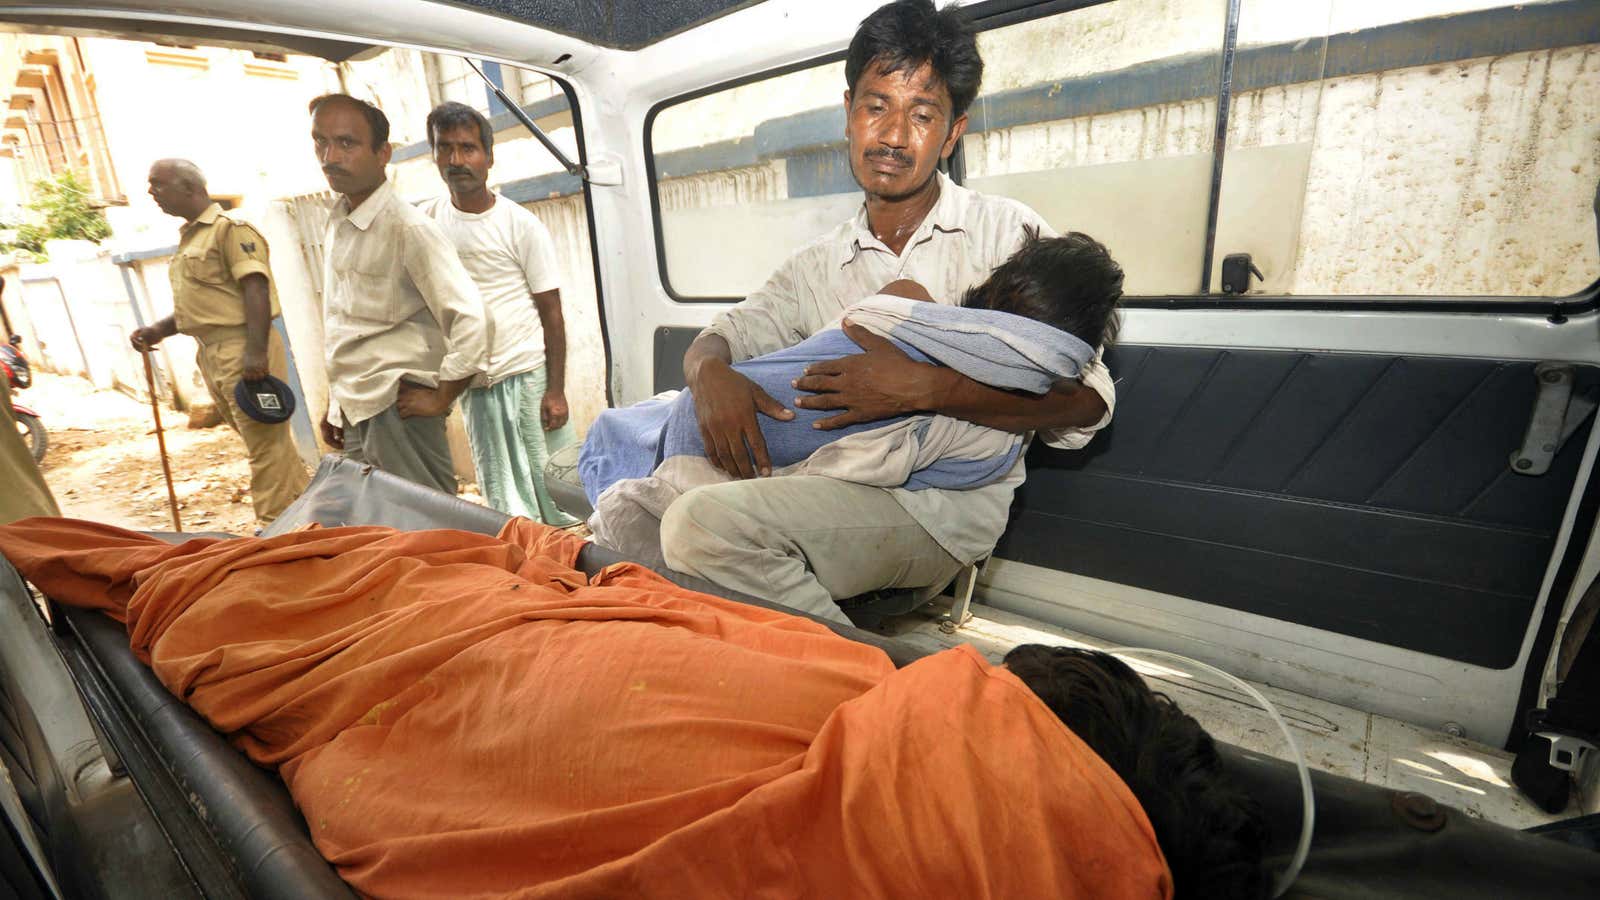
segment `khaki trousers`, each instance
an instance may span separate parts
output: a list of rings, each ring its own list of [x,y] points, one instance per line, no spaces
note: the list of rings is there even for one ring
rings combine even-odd
[[[210,328],[194,336],[200,345],[197,361],[201,374],[222,418],[241,438],[246,445],[251,471],[251,496],[256,517],[263,525],[269,524],[304,491],[309,479],[294,442],[290,423],[268,424],[253,419],[239,408],[234,397],[234,388],[242,378],[242,362],[245,351],[244,327]],[[280,338],[274,329],[269,335],[268,361],[270,374],[287,381],[287,361]]]
[[[662,552],[669,567],[745,593],[839,622],[848,622],[836,601],[880,589],[943,586],[958,574],[963,566],[930,536],[885,490],[820,476],[781,476],[705,486],[688,492],[669,506],[661,526]]]

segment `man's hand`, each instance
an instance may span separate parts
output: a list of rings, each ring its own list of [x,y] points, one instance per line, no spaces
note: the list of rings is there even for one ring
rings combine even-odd
[[[815,429],[830,430],[932,409],[936,405],[931,398],[938,392],[943,370],[936,366],[916,362],[886,339],[847,320],[841,325],[848,337],[864,350],[862,354],[810,364],[802,377],[791,382],[794,387],[813,394],[795,399],[796,405],[808,409],[846,411],[814,423]]]
[[[455,396],[437,389],[414,384],[402,380],[399,385],[399,391],[396,402],[397,410],[402,418],[419,417],[434,417],[446,415]]]
[[[546,391],[542,398],[541,409],[541,418],[542,426],[545,431],[555,431],[567,423],[569,416],[569,408],[563,392],[559,391]]]
[[[252,348],[247,345],[242,362],[242,374],[243,380],[252,382],[264,379],[268,374],[268,355],[265,348]]]
[[[708,461],[736,479],[771,475],[771,463],[756,417],[757,412],[786,422],[794,418],[794,414],[747,378],[731,368],[727,361],[708,359],[697,368],[697,377],[692,386],[700,430]]]
[[[325,444],[336,450],[344,450],[344,428],[333,425],[325,415],[320,424],[321,435]]]
[[[144,326],[136,329],[130,336],[130,342],[134,349],[142,353],[149,353],[163,338],[162,333],[156,328],[152,326]]]

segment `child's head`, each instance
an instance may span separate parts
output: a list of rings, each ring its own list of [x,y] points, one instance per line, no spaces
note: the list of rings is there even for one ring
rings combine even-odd
[[[992,309],[1030,318],[1062,329],[1095,348],[1113,343],[1118,327],[1116,305],[1122,294],[1124,273],[1103,245],[1085,234],[1073,232],[1057,237],[1040,238],[1036,229],[1028,228],[1026,242],[981,284],[969,290],[962,300],[963,307]]]
[[[1177,897],[1264,897],[1268,884],[1261,864],[1270,835],[1262,807],[1230,777],[1210,735],[1164,694],[1153,692],[1129,666],[1108,654],[1082,649],[1032,644],[1013,648],[1003,663],[1123,780],[1145,811],[1170,868]]]

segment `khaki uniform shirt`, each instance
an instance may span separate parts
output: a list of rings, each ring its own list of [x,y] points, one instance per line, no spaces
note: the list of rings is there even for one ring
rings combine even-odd
[[[326,362],[330,393],[329,421],[336,425],[355,425],[379,414],[395,402],[402,379],[428,387],[485,373],[487,363],[490,325],[477,288],[439,225],[399,196],[387,180],[354,211],[342,197],[332,211],[324,240],[324,305]]]
[[[240,278],[258,273],[268,279],[271,317],[280,315],[278,296],[270,275],[268,243],[253,226],[240,220],[214,202],[194,220],[181,226],[178,250],[168,266],[174,301],[174,318],[180,332],[192,335],[209,328],[243,326],[246,321]]]
[[[1037,213],[1018,201],[980,194],[957,185],[940,173],[940,197],[898,257],[871,233],[864,204],[855,216],[796,253],[780,267],[762,288],[715,318],[707,330],[728,340],[735,362],[788,347],[831,325],[851,304],[879,292],[884,285],[899,279],[912,279],[925,287],[936,302],[958,305],[967,289],[978,285],[1025,241],[1024,226],[1036,226],[1044,237],[1055,234]],[[1005,529],[1013,493],[1026,477],[1021,456],[1002,480],[970,491],[890,489],[896,500],[944,549],[964,564],[987,556]],[[1055,429],[1040,434],[1047,444],[1064,449],[1081,449],[1110,420],[1115,404],[1115,386],[1098,353],[1082,374],[1081,382],[1102,396],[1108,412],[1091,427]],[[775,398],[788,405],[791,398]]]

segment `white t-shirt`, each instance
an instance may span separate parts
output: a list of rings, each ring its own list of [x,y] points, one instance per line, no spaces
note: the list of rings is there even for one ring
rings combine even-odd
[[[494,205],[484,213],[467,213],[456,208],[447,196],[430,199],[419,205],[423,213],[436,220],[456,248],[462,263],[480,291],[491,325],[486,378],[491,385],[509,377],[536,369],[545,362],[543,330],[531,294],[557,289],[561,285],[549,230],[534,214],[496,192]]]

